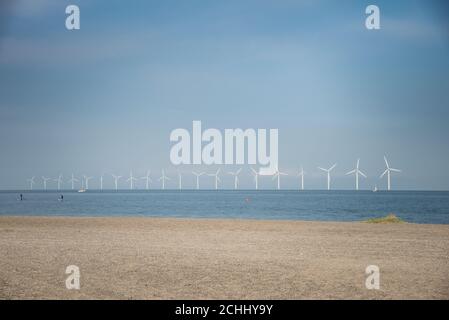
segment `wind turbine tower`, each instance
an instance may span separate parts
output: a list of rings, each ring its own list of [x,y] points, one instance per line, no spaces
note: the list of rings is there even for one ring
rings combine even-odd
[[[254,178],[255,184],[255,189],[258,190],[258,179],[260,175],[260,173],[253,168],[251,166],[250,170],[251,168],[251,172]]]
[[[85,189],[87,190],[89,189],[88,182],[89,184],[89,180],[90,180],[94,177],[88,177],[90,176],[83,175],[85,183]]]
[[[149,169],[146,174],[146,176],[140,178],[144,180],[145,180],[145,184],[146,190],[149,190],[150,184],[151,181],[152,183],[152,180],[150,176],[151,172]]]
[[[118,183],[119,179],[123,176],[117,175],[111,174],[111,175],[114,179],[115,186],[115,190],[118,191]]]
[[[367,178],[367,177],[363,172],[359,170],[359,165],[360,159],[357,159],[356,167],[355,169],[350,171],[346,173],[346,175],[355,174],[356,182],[356,190],[359,190],[359,173],[362,177]]]
[[[137,180],[133,175],[132,171],[130,171],[130,177],[125,181],[130,182],[130,190],[133,190],[134,188],[134,181],[138,181]]]
[[[305,171],[304,171],[302,166],[301,165],[301,169],[298,174],[297,177],[300,177],[300,189],[303,190],[304,190],[304,179]]]
[[[42,176],[43,183],[44,187],[44,190],[47,190],[47,181],[51,180],[51,178],[49,178]]]
[[[33,186],[35,183],[35,176],[34,176],[29,179],[26,180],[30,183],[30,190],[33,190]]]
[[[63,180],[62,174],[60,174],[57,179],[53,180],[56,182],[57,182],[57,189],[59,192],[62,182],[62,178]]]
[[[192,171],[192,175],[193,173],[196,177],[196,189],[199,190],[199,180],[200,176],[204,175],[205,173],[206,172],[202,172],[198,173],[194,171]]]
[[[330,172],[335,168],[337,164],[335,164],[328,169],[326,169],[319,167],[317,168],[327,173],[327,190],[330,190],[331,182]]]
[[[208,176],[215,177],[215,190],[218,190],[218,183],[221,181],[219,177],[219,172],[220,174],[221,169],[218,169],[215,173],[211,174],[208,174]]]
[[[237,190],[238,188],[239,179],[238,176],[240,173],[242,169],[241,168],[239,169],[235,172],[228,172],[228,174],[234,176],[234,189]]]
[[[74,190],[74,182],[78,182],[79,180],[75,178],[73,173],[72,172],[71,179],[67,182],[71,183],[71,189]]]
[[[273,180],[277,178],[277,190],[280,190],[280,178],[282,175],[286,176],[289,174],[281,172],[280,173],[279,169],[277,169],[273,176]]]
[[[162,190],[165,190],[165,182],[166,180],[170,180],[170,178],[165,175],[165,171],[163,169],[162,171],[162,175],[158,180],[162,182]]]
[[[380,178],[382,178],[386,173],[387,175],[387,190],[390,191],[391,189],[391,176],[390,178],[391,172],[401,172],[401,170],[392,168],[390,167],[388,162],[386,156],[384,156],[384,160],[386,165],[386,170],[381,174]]]

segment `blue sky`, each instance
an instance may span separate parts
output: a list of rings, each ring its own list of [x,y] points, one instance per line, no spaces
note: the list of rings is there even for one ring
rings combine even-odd
[[[60,172],[67,178],[71,173],[98,176],[102,173],[128,174],[131,169],[140,176],[148,169],[158,173],[164,167],[173,176],[177,169],[169,161],[169,133],[176,128],[191,128],[192,120],[201,120],[204,128],[279,128],[280,168],[292,174],[302,164],[307,172],[306,188],[325,188],[325,177],[316,167],[328,167],[337,162],[332,185],[340,189],[353,188],[353,178],[343,175],[354,167],[357,158],[361,157],[361,168],[369,177],[360,186],[370,189],[376,184],[383,189],[386,182],[378,179],[384,168],[383,155],[387,155],[392,165],[404,171],[393,178],[393,187],[397,189],[416,189],[449,190],[449,147],[449,44],[448,5],[443,1],[258,1],[132,1],[69,1],[32,0],[3,2],[0,6],[0,167],[0,189],[19,189],[27,187],[26,179],[33,175],[56,177]],[[365,7],[370,4],[379,5],[381,12],[381,30],[371,32],[365,28]],[[65,6],[76,3],[81,9],[81,30],[69,31],[65,28]],[[184,167],[178,168],[185,172],[197,170],[215,171],[215,167]],[[287,188],[296,188],[297,180],[288,176],[282,183]],[[250,175],[246,171],[242,178],[242,186],[251,187]],[[269,177],[260,182],[263,187],[275,187]],[[232,176],[222,178],[224,186],[232,187]],[[186,185],[194,186],[194,176],[183,179]],[[212,188],[213,180],[205,177],[203,185]],[[104,184],[112,187],[113,180],[108,176]],[[93,188],[99,182],[92,180],[90,184]]]

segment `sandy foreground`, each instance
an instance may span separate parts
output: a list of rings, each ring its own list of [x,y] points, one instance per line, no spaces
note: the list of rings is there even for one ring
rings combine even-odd
[[[295,299],[326,298],[360,299],[449,298],[449,225],[392,224],[382,225],[362,223],[277,221],[138,218],[0,217],[0,299],[54,299]],[[78,265],[81,275],[81,290],[68,290],[65,285],[67,265]],[[376,264],[380,269],[380,290],[368,290],[365,286],[365,267]]]

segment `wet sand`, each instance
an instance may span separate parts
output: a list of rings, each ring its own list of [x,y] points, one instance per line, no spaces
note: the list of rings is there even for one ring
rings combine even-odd
[[[449,225],[382,224],[327,222],[230,220],[134,218],[0,217],[0,299],[283,299],[449,299]],[[81,269],[81,290],[68,290],[65,286],[67,265],[76,265]],[[380,269],[380,290],[368,290],[365,286],[365,267],[376,264]]]

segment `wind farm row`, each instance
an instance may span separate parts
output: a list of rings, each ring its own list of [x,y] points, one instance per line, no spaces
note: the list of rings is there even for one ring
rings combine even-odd
[[[57,178],[53,178],[42,176],[42,189],[47,191],[49,182],[55,183],[55,190],[61,190],[68,184],[72,190],[78,190],[82,192],[89,190],[89,182],[94,178],[93,176],[83,175],[78,179],[73,173],[68,181],[64,181],[62,173]],[[124,179],[127,188],[134,191],[137,181],[143,180],[145,189],[150,190],[153,180],[149,169],[144,176],[138,177],[134,176],[132,170],[128,177],[115,174],[103,174],[99,176],[99,190],[104,190],[104,178],[108,176],[113,179],[114,187],[116,191],[120,189],[120,181]],[[212,173],[192,171],[191,173],[196,179],[195,189],[200,190],[200,178],[203,176],[212,177],[214,182],[214,189],[219,190],[221,181],[220,174],[226,174],[233,177],[233,189],[239,189],[239,177],[242,172],[242,167],[236,171],[223,172],[219,169]],[[269,175],[273,180],[276,180],[276,189],[281,190],[281,177],[289,175],[299,179],[298,190],[305,190],[305,177],[306,173],[302,166],[297,173],[291,174],[277,170],[273,174]],[[391,190],[391,175],[393,172],[398,173],[402,171],[391,167],[386,157],[384,155],[385,169],[379,177],[381,180],[385,175],[387,179],[387,191]],[[345,173],[347,175],[353,175],[355,179],[355,190],[359,190],[360,181],[360,177],[367,178],[366,174],[360,170],[360,159],[357,159],[355,168]],[[337,167],[336,163],[328,168],[318,167],[316,168],[325,174],[327,181],[327,190],[331,190],[331,173]],[[166,189],[167,182],[173,179],[166,175],[165,170],[162,168],[161,176],[156,179],[160,184],[160,189]],[[250,166],[250,173],[253,177],[255,189],[259,190],[259,177],[268,175],[262,174]],[[178,171],[176,181],[177,189],[183,189],[183,176],[186,174]],[[29,184],[29,189],[33,190],[36,183],[36,177],[34,176],[26,180]]]

